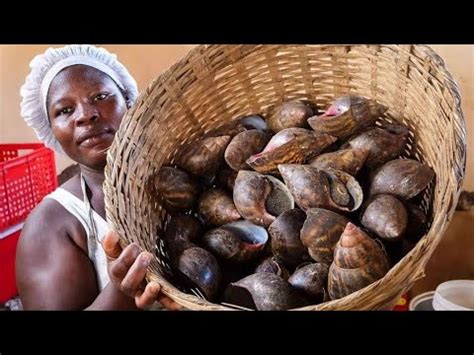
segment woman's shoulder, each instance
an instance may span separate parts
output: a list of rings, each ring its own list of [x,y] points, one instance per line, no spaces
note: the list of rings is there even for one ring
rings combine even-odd
[[[68,193],[82,199],[80,192],[80,184],[78,174],[62,184],[54,191],[45,197],[31,212],[25,222],[25,224],[38,223],[42,224],[43,221],[47,221],[48,227],[53,227],[56,222],[62,223],[64,216],[68,214],[64,206],[61,202],[68,197]]]
[[[86,233],[80,222],[58,201],[52,198],[44,198],[31,212],[27,218],[22,229],[21,238],[25,242],[35,244],[49,244],[57,242],[61,242],[66,238],[70,238],[83,249],[87,250]]]
[[[70,193],[82,200],[83,198],[80,179],[80,173],[77,173],[71,177],[67,180],[62,183],[59,187],[64,190],[65,190]]]
[[[28,216],[23,227],[22,234],[30,234],[26,233],[31,231],[36,235],[46,235],[50,236],[52,235],[67,234],[69,226],[74,216],[69,216],[67,210],[57,201],[51,198],[45,198],[34,208]]]
[[[45,225],[50,229],[54,227],[57,221],[58,223],[63,222],[64,216],[67,212],[65,208],[61,204],[59,201],[53,198],[44,198],[30,213],[27,218],[25,222],[25,226],[33,224],[38,228]]]

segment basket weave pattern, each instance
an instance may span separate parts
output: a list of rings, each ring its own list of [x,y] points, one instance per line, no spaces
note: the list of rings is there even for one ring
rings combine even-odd
[[[105,187],[107,217],[111,227],[119,233],[123,246],[133,241],[156,255],[147,277],[161,283],[163,292],[188,309],[218,310],[231,308],[209,302],[179,290],[173,284],[164,246],[160,238],[168,216],[150,187],[153,176],[162,165],[170,164],[179,148],[213,129],[242,116],[255,113],[266,115],[274,105],[292,99],[308,100],[316,104],[319,110],[323,110],[337,97],[350,93],[372,98],[390,108],[381,120],[405,124],[411,131],[405,155],[424,162],[434,169],[436,178],[424,195],[422,206],[431,216],[431,225],[428,232],[409,253],[380,280],[344,298],[300,309],[314,310],[387,309],[394,305],[400,296],[409,289],[416,280],[424,276],[424,269],[452,217],[459,195],[464,175],[466,159],[465,124],[461,108],[459,89],[439,56],[427,46],[401,45],[204,45],[193,48],[185,57],[159,76],[141,94],[133,108],[127,113],[108,153]]]

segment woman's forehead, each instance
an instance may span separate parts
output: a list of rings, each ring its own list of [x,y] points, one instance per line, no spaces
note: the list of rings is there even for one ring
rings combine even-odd
[[[68,94],[74,93],[75,91],[90,90],[100,86],[115,86],[118,90],[118,87],[114,81],[108,75],[97,69],[86,65],[75,65],[66,68],[59,72],[52,81],[48,93],[49,99],[58,98]]]

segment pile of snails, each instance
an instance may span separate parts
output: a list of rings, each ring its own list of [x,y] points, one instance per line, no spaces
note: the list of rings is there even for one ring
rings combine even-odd
[[[342,298],[382,278],[415,244],[426,233],[429,218],[420,207],[420,196],[434,178],[434,170],[417,160],[402,158],[409,135],[409,129],[403,125],[378,122],[388,109],[374,100],[354,95],[339,97],[319,116],[311,103],[295,100],[276,105],[266,117],[255,115],[243,117],[212,131],[181,148],[170,165],[161,167],[154,178],[154,190],[169,215],[162,237],[170,264],[180,277],[209,301],[247,309],[268,310],[285,310]]]

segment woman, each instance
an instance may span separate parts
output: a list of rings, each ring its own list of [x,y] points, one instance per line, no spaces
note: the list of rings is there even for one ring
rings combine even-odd
[[[30,64],[31,71],[21,89],[21,113],[27,124],[34,129],[39,139],[57,152],[65,154],[80,165],[80,172],[49,195],[32,211],[24,225],[17,249],[17,282],[21,301],[24,309],[57,309],[70,310],[93,309],[97,310],[140,309],[149,308],[157,300],[168,309],[179,309],[178,305],[160,293],[160,286],[153,282],[146,284],[145,273],[153,255],[142,250],[134,243],[121,250],[117,235],[108,229],[105,216],[103,185],[107,151],[125,113],[137,97],[137,84],[124,66],[111,54],[104,49],[86,45],[76,45],[55,49],[48,49],[45,53],[34,58]]]

